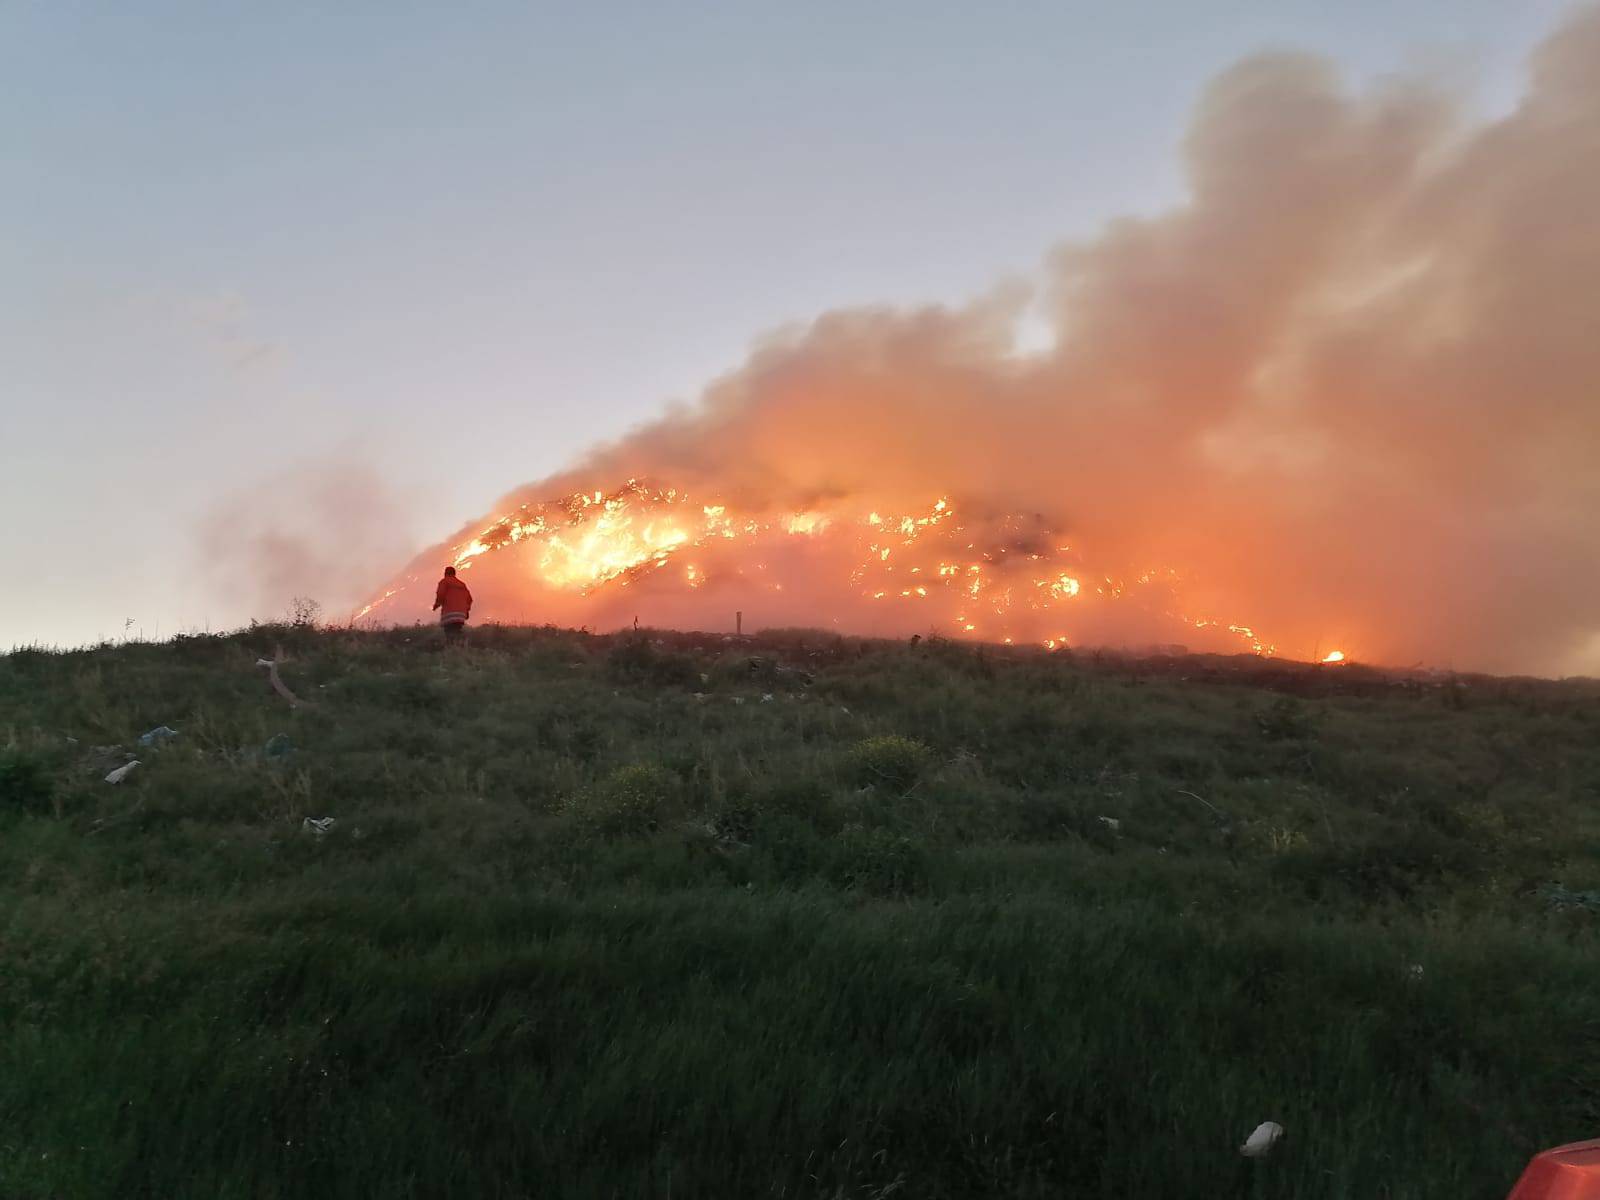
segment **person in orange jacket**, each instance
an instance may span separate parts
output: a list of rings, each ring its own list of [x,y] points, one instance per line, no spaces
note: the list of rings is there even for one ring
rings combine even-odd
[[[467,585],[458,577],[454,566],[444,568],[444,577],[438,582],[433,609],[441,611],[440,622],[447,640],[459,640],[470,613],[473,598]]]

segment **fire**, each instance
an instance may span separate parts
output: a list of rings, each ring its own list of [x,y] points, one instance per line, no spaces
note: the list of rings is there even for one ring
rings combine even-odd
[[[864,631],[921,630],[1057,648],[1073,643],[1073,625],[1088,631],[1109,612],[1138,615],[1146,627],[1167,626],[1206,631],[1208,638],[1268,656],[1276,649],[1250,627],[1184,612],[1176,571],[1147,569],[1129,575],[1089,570],[1076,550],[1040,517],[968,512],[942,494],[908,511],[839,501],[791,512],[744,511],[724,497],[692,497],[676,489],[632,480],[613,493],[581,491],[557,500],[521,505],[444,552],[441,559],[464,571],[471,569],[485,615],[527,616],[504,601],[509,594],[544,618],[599,623],[631,589],[642,593],[626,603],[660,623],[709,623],[699,612],[739,607],[782,613],[793,623],[840,623],[840,612],[858,612],[851,625]],[[434,560],[385,587],[357,616],[399,616],[423,592],[430,598]],[[487,563],[494,578],[477,586]]]
[[[618,628],[640,622],[705,630],[798,625],[886,635],[944,633],[1001,642],[1268,653],[1291,644],[1334,672],[1361,661],[1448,662],[1464,668],[1593,676],[1600,666],[1594,474],[1600,346],[1584,326],[1600,264],[1592,223],[1570,217],[1600,204],[1591,115],[1600,101],[1600,12],[1585,4],[1535,52],[1521,92],[1486,119],[1435,86],[1367,86],[1313,56],[1250,58],[1218,77],[1197,104],[1183,139],[1187,188],[1176,206],[1115,220],[1047,258],[1027,284],[1048,303],[1027,306],[977,288],[970,303],[869,304],[793,316],[687,403],[591,451],[415,563],[365,611],[391,621],[424,617],[443,563],[471,561],[476,617]],[[329,522],[338,549],[355,550],[348,522]],[[617,414],[598,410],[592,435],[605,440]],[[630,477],[665,485],[606,491]],[[253,556],[267,537],[235,538]]]
[[[1333,650],[1320,661],[1326,664],[1338,664],[1346,661],[1346,654],[1341,650]]]

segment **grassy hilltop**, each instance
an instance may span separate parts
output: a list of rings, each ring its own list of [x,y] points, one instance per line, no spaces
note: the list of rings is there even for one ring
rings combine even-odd
[[[1600,1133],[1600,704],[1593,685],[1484,680],[1408,683],[1370,672],[1199,659],[1140,662],[935,643],[912,647],[790,631],[746,640],[664,634],[602,638],[551,630],[478,628],[465,651],[441,653],[432,629],[376,634],[265,626],[234,635],[0,658],[0,1197],[1143,1197],[1501,1197],[1534,1150]],[[1288,1130],[1268,1159],[1242,1159],[1238,1143],[1269,1118]],[[292,711],[254,662],[282,646],[284,682],[308,704]],[[143,761],[120,785],[102,782],[132,752]],[[179,736],[146,749],[136,737],[165,723]]]

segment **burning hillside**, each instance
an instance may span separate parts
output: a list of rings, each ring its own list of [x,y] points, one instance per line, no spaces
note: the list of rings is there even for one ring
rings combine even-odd
[[[1324,60],[1287,54],[1257,56],[1224,73],[1202,97],[1184,145],[1190,199],[1164,216],[1114,221],[1097,239],[1057,250],[1032,296],[1005,289],[964,308],[842,310],[770,339],[692,405],[594,453],[576,470],[530,485],[414,563],[365,610],[368,618],[406,620],[425,615],[440,566],[466,566],[484,617],[612,627],[628,623],[727,628],[736,609],[757,625],[801,623],[861,632],[945,632],[995,640],[1181,644],[1465,668],[1564,672],[1600,650],[1600,347],[1593,298],[1600,286],[1600,10],[1584,8],[1533,56],[1526,95],[1511,113],[1487,121],[1427,80],[1391,80],[1354,92]],[[1044,309],[1054,344],[1026,354],[1016,346],[1020,320]]]
[[[524,504],[447,551],[446,561],[482,584],[482,615],[503,620],[539,619],[608,625],[641,615],[654,624],[720,628],[744,610],[765,624],[829,624],[875,632],[935,631],[954,636],[1063,645],[1091,636],[1187,634],[1208,643],[1271,653],[1250,628],[1184,612],[1176,573],[1148,569],[1131,578],[1095,573],[1044,515],[967,513],[943,497],[912,513],[833,503],[775,515],[740,511],[632,480],[614,493],[577,493],[552,502]],[[358,614],[378,618],[414,610],[431,595],[434,562],[429,558]]]

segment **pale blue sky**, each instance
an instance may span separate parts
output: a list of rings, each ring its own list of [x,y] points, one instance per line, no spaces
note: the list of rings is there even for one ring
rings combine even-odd
[[[262,491],[274,474],[329,460],[364,465],[394,486],[393,533],[409,548],[442,537],[516,485],[554,470],[736,364],[755,334],[830,307],[876,301],[961,300],[1032,269],[1050,245],[1127,211],[1151,212],[1182,200],[1176,145],[1195,94],[1216,71],[1255,49],[1293,47],[1328,53],[1359,79],[1419,65],[1473,81],[1484,105],[1505,105],[1517,91],[1522,55],[1566,7],[1560,0],[1146,0],[1038,3],[434,4],[13,3],[0,7],[0,507],[0,549],[15,585],[0,594],[0,645],[119,636],[128,617],[148,633],[237,624],[251,613],[196,568],[199,524],[246,493],[268,509],[297,484]]]

